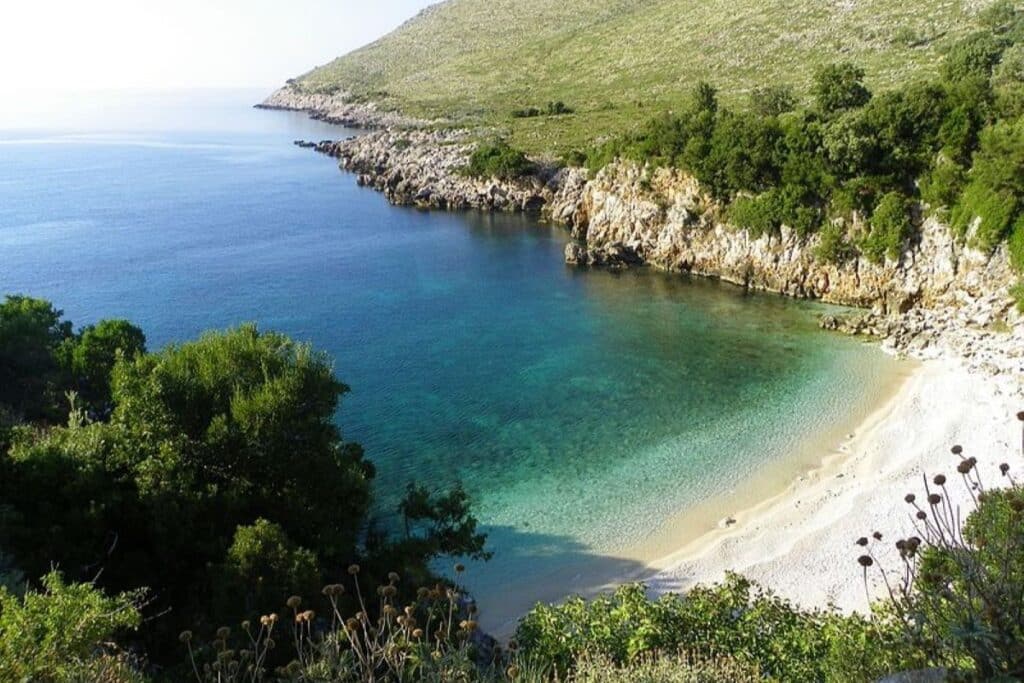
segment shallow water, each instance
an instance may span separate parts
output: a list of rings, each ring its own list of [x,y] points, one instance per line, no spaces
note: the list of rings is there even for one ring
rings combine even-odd
[[[333,355],[339,376],[352,387],[338,416],[347,438],[362,442],[378,467],[377,510],[386,523],[403,486],[414,479],[438,488],[460,479],[470,491],[497,555],[487,566],[473,566],[470,584],[486,599],[510,584],[544,583],[608,561],[608,574],[630,568],[615,561],[682,508],[725,493],[797,450],[811,435],[834,426],[878,399],[893,371],[893,363],[874,347],[817,330],[816,317],[825,307],[644,270],[618,274],[572,270],[563,264],[564,231],[520,216],[432,213],[396,208],[338,171],[333,160],[291,146],[292,139],[340,137],[346,133],[297,115],[248,109],[258,92],[125,97],[102,110],[102,118],[0,131],[0,290],[50,298],[80,325],[106,317],[126,317],[144,326],[152,347],[249,320],[311,342]]]

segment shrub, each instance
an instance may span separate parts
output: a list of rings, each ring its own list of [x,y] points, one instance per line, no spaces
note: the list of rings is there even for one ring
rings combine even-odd
[[[842,222],[829,222],[820,232],[820,241],[815,250],[814,255],[817,260],[833,264],[840,264],[855,256],[855,249],[849,242],[846,236],[845,228]]]
[[[904,245],[913,233],[913,225],[911,220],[909,200],[900,193],[890,192],[882,197],[871,218],[869,234],[860,242],[860,249],[871,262],[880,263],[885,256],[892,260],[898,260]]]
[[[673,656],[643,656],[628,664],[618,665],[601,656],[582,656],[567,683],[756,683],[764,680],[757,666],[726,656],[709,657],[683,652]]]
[[[865,86],[863,82],[865,74],[863,69],[849,63],[839,63],[826,66],[816,72],[812,91],[819,110],[826,114],[831,114],[840,110],[863,106],[871,99],[871,93]]]
[[[989,31],[981,31],[971,35],[955,44],[945,57],[942,68],[943,77],[951,81],[955,81],[978,77],[987,79],[990,75],[993,68],[998,62],[1002,51],[1005,47],[1005,43]]]
[[[781,208],[777,193],[769,192],[757,197],[739,197],[731,205],[728,212],[729,220],[738,228],[748,230],[752,237],[759,237],[765,234],[777,234],[782,223]]]
[[[59,573],[52,572],[42,578],[42,591],[29,590],[21,599],[0,586],[0,681],[52,681],[56,683],[91,680],[126,681],[141,678],[104,650],[117,634],[137,629],[141,622],[140,607],[143,595],[138,592],[109,597],[90,584],[66,583]],[[105,672],[106,677],[101,679],[96,674]]]
[[[30,421],[59,418],[58,403],[61,399],[62,387],[57,352],[61,345],[72,336],[71,324],[62,318],[63,312],[54,308],[50,302],[23,296],[7,296],[0,306],[0,405]]]
[[[1014,301],[1017,308],[1021,313],[1024,313],[1024,280],[1018,280],[1018,282],[1011,286],[1009,293]]]
[[[497,178],[503,180],[513,180],[532,173],[535,168],[534,164],[520,151],[513,148],[503,141],[479,146],[471,155],[466,171],[471,176],[482,178]]]
[[[895,542],[903,564],[894,572],[880,566],[868,538],[860,539],[866,554],[860,558],[866,581],[869,570],[880,572],[888,588],[888,606],[902,622],[906,640],[919,648],[933,665],[961,669],[970,664],[974,680],[1017,680],[1024,676],[1024,625],[1019,618],[1024,610],[1024,490],[1016,482],[1007,463],[1000,466],[1007,488],[996,490],[987,489],[978,471],[976,458],[966,456],[958,445],[952,449],[958,459],[957,472],[950,480],[959,479],[971,502],[966,522],[962,520],[960,507],[952,501],[945,475],[936,475],[930,483],[926,477],[923,496],[908,495],[906,499],[915,514],[915,535]]]
[[[752,110],[762,116],[777,116],[794,110],[797,104],[797,99],[792,87],[785,85],[755,87],[750,96]]]

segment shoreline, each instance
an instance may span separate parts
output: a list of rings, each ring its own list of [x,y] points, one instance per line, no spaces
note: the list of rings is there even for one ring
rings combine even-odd
[[[886,535],[879,556],[897,562],[891,541],[910,532],[904,494],[920,489],[922,472],[950,474],[957,462],[948,449],[958,443],[976,454],[989,482],[998,481],[996,467],[1020,440],[1015,408],[1024,406],[1024,318],[1011,306],[1005,285],[1010,279],[1005,249],[986,255],[963,248],[937,220],[925,221],[920,242],[911,245],[897,264],[878,266],[859,262],[844,268],[817,265],[809,258],[813,245],[798,245],[791,234],[756,240],[716,223],[711,215],[694,213],[701,193],[692,180],[669,170],[657,170],[654,186],[671,204],[666,211],[642,189],[639,169],[620,166],[589,180],[571,168],[541,181],[515,183],[468,179],[456,173],[468,152],[467,141],[458,135],[386,129],[355,140],[317,146],[317,151],[339,158],[342,169],[355,174],[358,183],[381,191],[392,204],[444,209],[522,210],[542,207],[545,218],[564,227],[588,247],[569,242],[567,263],[615,268],[641,264],[723,280],[793,298],[817,299],[861,308],[863,312],[848,319],[823,321],[823,328],[879,338],[882,350],[916,362],[880,401],[846,422],[852,429],[837,427],[810,439],[806,449],[725,495],[699,504],[665,520],[656,532],[617,557],[596,557],[592,567],[565,569],[537,579],[545,585],[527,601],[513,591],[503,594],[500,610],[483,604],[482,625],[494,635],[509,636],[519,618],[536,602],[557,602],[574,593],[588,596],[627,582],[644,581],[653,595],[684,591],[694,584],[721,581],[726,571],[736,571],[802,606],[822,608],[832,604],[846,611],[867,608],[855,539],[879,531]],[[623,559],[645,567],[625,575],[608,571]]]
[[[985,483],[999,485],[998,463],[1019,456],[1020,423],[1016,419],[1013,393],[954,359],[938,359],[919,363],[894,396],[870,415],[847,443],[823,459],[820,466],[793,483],[783,492],[735,514],[736,525],[707,533],[653,563],[647,586],[653,595],[684,591],[695,584],[720,581],[727,571],[735,571],[805,608],[825,608],[832,605],[843,611],[867,611],[868,605],[856,559],[862,552],[854,540],[878,531],[885,537],[875,550],[889,567],[898,567],[898,556],[893,545],[897,538],[913,533],[911,510],[902,498],[908,493],[922,491],[922,476],[954,473],[958,458],[949,452],[954,444],[977,457]],[[960,504],[967,503],[967,494],[955,484],[949,488]],[[882,597],[876,585],[872,598]]]
[[[481,596],[481,622],[487,632],[498,639],[511,637],[520,618],[537,602],[559,602],[572,594],[589,598],[625,584],[641,582],[655,595],[669,591],[650,590],[652,583],[660,574],[693,555],[699,555],[719,541],[739,533],[762,512],[786,501],[806,482],[815,480],[837,463],[845,461],[853,445],[890,411],[922,368],[922,363],[909,359],[900,359],[891,378],[887,379],[882,391],[848,419],[820,431],[810,431],[794,452],[771,463],[755,476],[738,480],[734,488],[681,509],[662,520],[651,534],[621,551],[598,557],[587,567],[571,566],[542,577],[549,588],[540,599],[536,590],[519,590],[511,586],[498,601],[488,594]],[[693,583],[709,583],[722,577],[702,577]],[[638,568],[622,573],[616,569],[624,565]]]

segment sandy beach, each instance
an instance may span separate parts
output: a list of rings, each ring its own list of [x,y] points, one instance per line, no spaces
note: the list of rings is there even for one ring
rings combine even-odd
[[[700,537],[679,550],[651,564],[654,573],[645,580],[651,593],[681,592],[695,584],[719,581],[729,569],[740,573],[802,606],[823,607],[831,603],[843,610],[866,610],[868,603],[857,558],[862,553],[855,540],[879,530],[885,538],[879,545],[882,561],[895,568],[898,558],[892,544],[899,538],[913,532],[910,507],[903,501],[906,493],[922,491],[922,475],[950,474],[951,491],[968,498],[954,470],[959,459],[950,452],[951,445],[963,445],[966,454],[977,456],[985,484],[999,484],[998,463],[1008,462],[1019,471],[1024,468],[1021,450],[1021,424],[1014,418],[1021,405],[1018,378],[1010,376],[990,376],[968,368],[959,360],[940,359],[921,362],[896,393],[834,452],[824,453],[821,467],[800,477],[784,493],[731,516],[735,523]]]

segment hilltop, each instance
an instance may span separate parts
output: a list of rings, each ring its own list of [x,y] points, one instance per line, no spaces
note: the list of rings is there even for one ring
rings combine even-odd
[[[368,101],[415,116],[499,127],[515,144],[531,152],[564,151],[634,127],[656,112],[680,108],[699,79],[713,82],[726,102],[741,102],[754,87],[767,83],[791,85],[800,96],[807,97],[813,73],[820,65],[841,60],[855,62],[866,70],[868,87],[878,90],[936,75],[943,54],[958,40],[977,28],[977,16],[991,0],[923,0],[913,3],[884,0],[450,0],[431,7],[382,39],[303,75],[294,82],[305,91],[326,94],[343,92],[351,100]],[[560,101],[576,111],[570,116],[515,118],[511,112]]]

